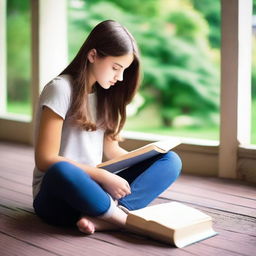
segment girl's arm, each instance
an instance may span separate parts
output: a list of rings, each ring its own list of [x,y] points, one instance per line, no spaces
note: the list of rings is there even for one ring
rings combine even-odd
[[[129,185],[126,180],[103,169],[83,164],[78,163],[70,159],[60,156],[59,155],[60,146],[61,142],[61,136],[63,123],[63,119],[49,108],[44,106],[42,113],[40,123],[38,136],[35,147],[35,161],[36,165],[41,171],[46,172],[51,165],[57,162],[64,161],[69,162],[77,166],[83,170],[90,175],[90,177],[103,186],[114,198],[118,199],[130,193]]]
[[[111,137],[107,136],[105,136],[104,141],[104,154],[107,159],[107,160],[112,159],[116,157],[120,156],[128,152],[129,151],[127,151],[121,147],[119,145],[118,141],[111,139]]]
[[[36,165],[40,170],[44,172],[53,164],[60,161],[66,161],[74,164],[78,166],[83,169],[87,168],[86,169],[90,175],[94,176],[95,172],[99,172],[98,168],[82,164],[76,163],[70,159],[60,156],[59,155],[60,146],[61,142],[61,136],[63,123],[63,119],[49,108],[44,106],[42,113],[39,129],[38,137],[36,142],[35,151],[35,161]]]

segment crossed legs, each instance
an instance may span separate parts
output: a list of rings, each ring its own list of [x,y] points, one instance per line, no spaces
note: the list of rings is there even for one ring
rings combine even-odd
[[[79,230],[90,235],[93,231],[115,229],[125,226],[127,214],[120,209],[106,191],[82,170],[75,166],[67,162],[59,162],[50,167],[43,179],[40,191],[34,201],[34,208],[37,215],[50,224],[65,226],[75,225],[76,224]],[[130,210],[138,209],[146,206],[173,183],[179,175],[181,168],[181,162],[178,156],[173,151],[141,163],[118,174],[129,182],[132,193],[117,202]]]

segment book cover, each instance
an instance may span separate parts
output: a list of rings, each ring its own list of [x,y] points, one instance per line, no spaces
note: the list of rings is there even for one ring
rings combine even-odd
[[[109,160],[98,165],[97,166],[97,167],[106,169],[107,170],[111,172],[116,173],[131,166],[157,155],[157,154],[166,153],[181,143],[181,141],[177,139],[173,139],[171,140],[165,140],[152,143],[151,143],[140,148],[129,152],[128,153],[116,158]]]

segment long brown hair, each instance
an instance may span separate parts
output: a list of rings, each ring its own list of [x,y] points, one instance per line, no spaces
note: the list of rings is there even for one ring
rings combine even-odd
[[[117,22],[112,20],[107,20],[98,24],[91,32],[73,60],[65,69],[61,74],[70,74],[73,80],[73,91],[72,102],[70,110],[70,116],[82,129],[89,130],[96,130],[97,128],[101,128],[105,129],[106,134],[116,139],[124,125],[126,118],[126,107],[132,100],[138,88],[140,73],[140,62],[138,48],[135,40],[128,30]],[[122,56],[128,54],[133,53],[134,57],[133,61],[129,67],[124,72],[123,77],[123,81],[117,81],[116,85],[111,87],[108,89],[103,89],[97,82],[94,86],[97,97],[97,124],[93,122],[89,112],[87,104],[88,93],[87,72],[89,64],[87,58],[88,52],[92,49],[96,49],[98,56],[102,58],[109,56]]]

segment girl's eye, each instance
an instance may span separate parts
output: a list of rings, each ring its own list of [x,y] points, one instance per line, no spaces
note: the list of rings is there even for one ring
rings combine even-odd
[[[118,69],[119,68],[113,67],[113,70],[117,71]]]

